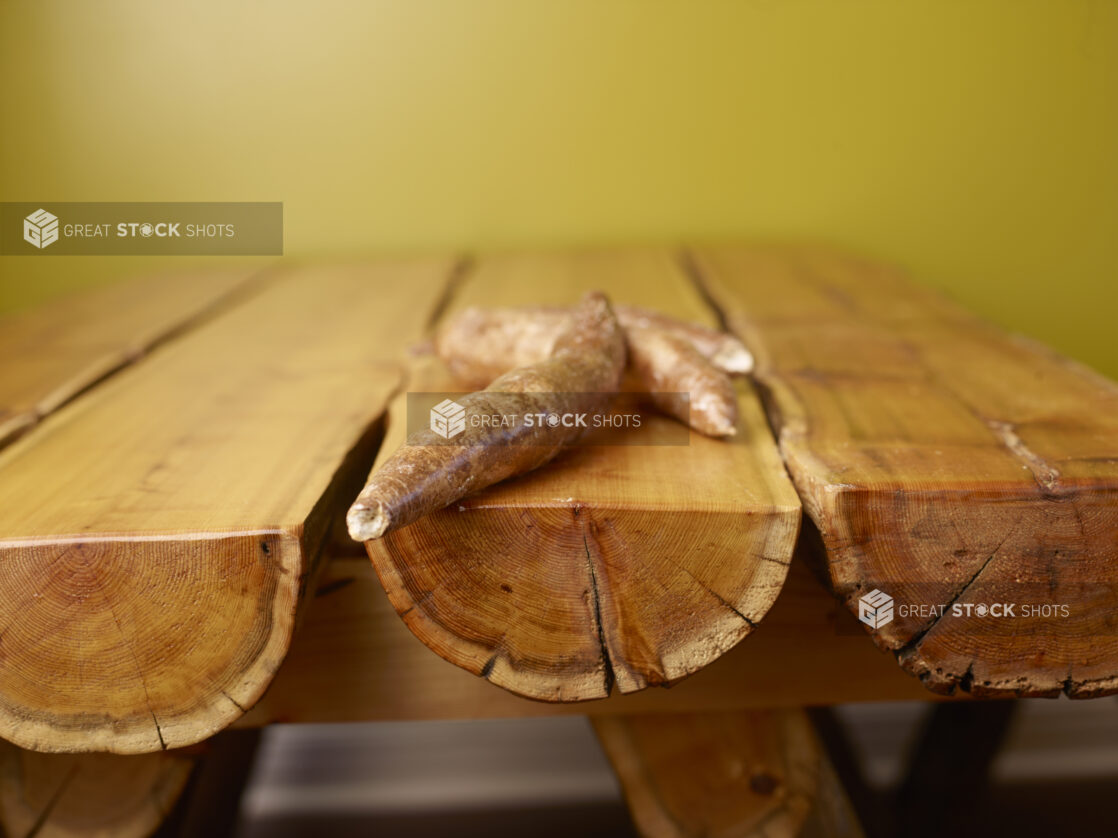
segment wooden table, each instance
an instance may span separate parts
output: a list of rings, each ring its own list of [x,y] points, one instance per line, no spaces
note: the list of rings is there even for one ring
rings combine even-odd
[[[721,833],[763,821],[792,834],[809,816],[811,799],[830,800],[831,822],[847,811],[826,770],[796,774],[789,753],[826,765],[798,707],[867,700],[925,699],[935,694],[1092,697],[1117,692],[1118,386],[1023,339],[1006,336],[889,268],[818,248],[731,245],[676,252],[657,249],[321,264],[161,278],[102,289],[6,321],[0,340],[0,736],[8,740],[6,827],[19,834],[46,811],[75,828],[113,815],[119,834],[147,834],[179,795],[207,739],[222,730],[285,722],[499,717],[569,713],[592,715],[646,834]],[[339,523],[377,456],[400,441],[405,392],[452,386],[406,352],[440,320],[471,304],[569,303],[587,288],[739,333],[759,358],[755,379],[740,386],[741,427],[733,444],[692,436],[688,447],[630,445],[584,449],[526,478],[491,488],[370,548],[391,597]],[[757,753],[787,794],[743,775],[735,804],[691,804],[721,780],[695,767],[718,763],[727,742]],[[893,618],[869,630],[855,616],[874,589],[893,599]]]

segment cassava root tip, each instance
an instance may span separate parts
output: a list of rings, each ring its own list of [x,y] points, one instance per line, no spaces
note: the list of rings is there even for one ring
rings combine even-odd
[[[380,503],[374,502],[374,506],[363,503],[355,503],[348,512],[346,517],[347,529],[350,536],[354,541],[362,542],[380,538],[388,530],[391,519]]]
[[[741,375],[751,374],[755,365],[752,353],[739,341],[727,335],[728,338],[711,357],[711,362],[718,368],[727,373]]]

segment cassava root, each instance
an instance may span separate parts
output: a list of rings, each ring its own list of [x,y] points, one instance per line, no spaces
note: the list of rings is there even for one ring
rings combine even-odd
[[[450,445],[428,428],[417,432],[374,473],[346,516],[349,533],[355,541],[370,541],[443,508],[468,494],[546,463],[585,432],[585,428],[536,424],[510,427],[468,426]],[[604,294],[587,294],[553,342],[549,356],[498,376],[486,389],[456,399],[468,414],[488,415],[507,412],[508,394],[516,394],[520,411],[557,414],[602,412],[619,389],[627,353],[621,328]]]
[[[748,375],[753,371],[754,363],[753,356],[741,341],[733,335],[696,324],[686,322],[652,310],[636,306],[620,305],[617,309],[619,321],[626,332],[638,327],[657,329],[685,341],[690,344],[717,369],[730,375]]]
[[[652,401],[661,411],[686,423],[699,432],[712,437],[726,437],[736,434],[737,404],[733,384],[726,375],[713,367],[694,346],[677,334],[650,327],[632,327],[627,331],[630,364],[640,380],[649,390]]]
[[[737,405],[733,387],[726,373],[744,373],[752,370],[753,359],[747,349],[733,336],[638,307],[617,306],[617,317],[625,334],[634,371],[658,408],[708,436],[721,437],[734,435],[737,418]],[[549,355],[557,339],[570,322],[571,310],[554,307],[467,309],[445,323],[435,335],[435,351],[463,386],[482,387],[512,367],[533,364]]]

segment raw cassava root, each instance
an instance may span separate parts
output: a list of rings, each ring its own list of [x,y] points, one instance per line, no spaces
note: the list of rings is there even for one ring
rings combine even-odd
[[[635,306],[618,306],[615,311],[627,339],[631,366],[659,409],[709,436],[722,437],[734,435],[737,419],[737,402],[728,374],[749,373],[753,366],[752,356],[743,344],[731,335]],[[463,386],[483,387],[509,369],[538,362],[550,355],[558,337],[570,326],[571,310],[557,307],[528,307],[520,308],[468,308],[444,324],[435,335],[435,351]]]
[[[347,527],[354,541],[370,541],[443,508],[467,494],[541,466],[584,433],[586,428],[540,423],[530,425],[468,427],[450,445],[428,428],[417,432],[376,471],[347,514]],[[605,296],[592,291],[568,317],[564,330],[553,340],[549,355],[498,376],[486,389],[456,399],[470,414],[507,413],[508,394],[516,394],[520,411],[557,414],[603,412],[619,389],[627,353],[622,330]]]
[[[634,327],[627,330],[630,365],[641,381],[649,390],[652,401],[660,410],[686,423],[703,434],[714,437],[734,436],[737,420],[737,404],[733,385],[726,374],[714,368],[693,345],[676,333],[651,327]]]
[[[752,355],[742,342],[732,335],[697,324],[686,322],[640,306],[618,306],[618,318],[624,330],[629,331],[638,327],[660,330],[689,343],[718,370],[731,375],[747,375],[753,371],[754,361]]]

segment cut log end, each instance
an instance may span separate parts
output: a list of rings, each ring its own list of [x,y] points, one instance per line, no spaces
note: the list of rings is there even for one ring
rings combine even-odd
[[[394,607],[414,634],[440,656],[512,692],[538,701],[565,702],[603,698],[615,687],[622,693],[669,685],[703,668],[745,638],[767,611],[782,586],[787,566],[762,558],[766,549],[790,550],[799,510],[745,518],[718,513],[601,509],[580,504],[522,505],[489,495],[479,505],[445,510],[365,545]],[[719,574],[716,568],[734,566],[734,574]]]
[[[167,538],[35,541],[2,550],[6,584],[0,590],[0,607],[5,613],[21,615],[0,634],[0,736],[26,749],[48,752],[107,751],[126,755],[192,745],[235,721],[259,699],[283,659],[292,634],[300,586],[299,544],[295,536],[267,531],[183,541]]]
[[[857,614],[863,597],[878,588],[894,600],[891,619],[869,630],[876,644],[894,654],[901,666],[937,694],[965,693],[979,697],[1085,697],[1115,692],[1114,660],[1118,660],[1118,636],[1109,617],[1115,610],[1118,573],[1107,555],[1113,546],[1115,493],[1085,488],[1050,496],[1039,485],[947,491],[893,493],[868,505],[864,491],[831,487],[815,493],[809,505],[833,525],[822,539],[832,560],[829,567],[833,588]]]

